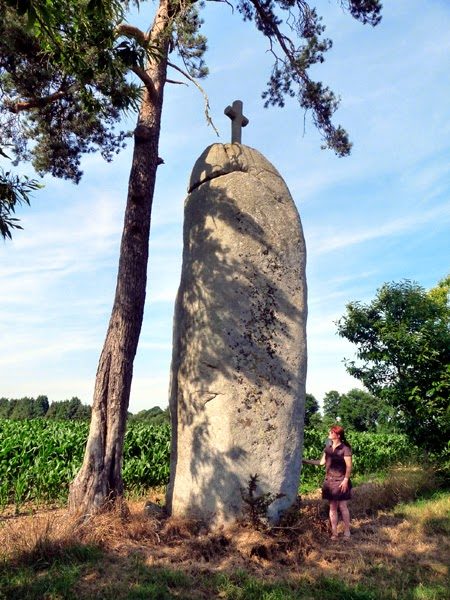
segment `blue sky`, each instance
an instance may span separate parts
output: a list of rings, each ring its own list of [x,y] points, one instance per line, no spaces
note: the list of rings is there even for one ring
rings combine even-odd
[[[354,145],[351,157],[338,159],[332,152],[320,150],[320,138],[293,100],[283,109],[263,109],[261,98],[271,63],[264,41],[251,24],[245,23],[224,4],[211,3],[205,14],[204,32],[209,38],[208,64],[211,75],[201,83],[209,95],[212,116],[221,135],[219,139],[204,120],[202,95],[192,86],[167,85],[160,150],[165,163],[159,170],[153,211],[146,311],[136,360],[130,404],[131,412],[167,404],[171,349],[173,307],[181,269],[183,206],[191,167],[208,144],[230,141],[230,125],[222,110],[235,99],[242,99],[250,124],[243,131],[243,142],[261,151],[283,175],[300,212],[308,250],[307,276],[309,297],[307,390],[319,400],[332,388],[344,393],[359,383],[346,373],[342,358],[354,355],[352,346],[337,336],[335,322],[344,313],[346,303],[353,300],[370,301],[383,282],[410,279],[429,289],[450,272],[450,3],[446,0],[386,0],[381,23],[376,29],[361,25],[342,11],[338,2],[319,2],[318,7],[334,45],[324,64],[315,68],[314,74],[343,98],[335,120],[348,129]],[[47,394],[51,402],[78,396],[84,403],[91,403],[96,370],[112,306],[131,152],[131,146],[108,164],[95,154],[83,159],[84,178],[78,186],[46,177],[44,189],[34,195],[31,206],[18,209],[24,230],[14,234],[14,240],[0,243],[0,396],[14,398]],[[145,24],[150,6],[143,2],[138,20]],[[132,114],[123,121],[131,130],[135,119]]]

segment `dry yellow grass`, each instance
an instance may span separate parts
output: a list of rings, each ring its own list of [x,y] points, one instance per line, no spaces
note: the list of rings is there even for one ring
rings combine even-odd
[[[176,569],[187,573],[200,572],[231,573],[241,569],[265,580],[315,581],[324,576],[336,578],[350,585],[363,584],[401,590],[411,581],[419,587],[424,580],[445,588],[450,560],[449,523],[450,495],[420,504],[398,505],[399,501],[413,500],[419,492],[431,488],[431,474],[419,469],[396,470],[385,483],[369,483],[355,488],[352,503],[352,536],[349,541],[341,537],[334,543],[329,538],[326,504],[315,494],[305,498],[283,526],[274,529],[258,531],[242,524],[225,531],[209,531],[200,522],[162,517],[150,517],[144,512],[144,501],[130,500],[127,505],[89,519],[79,520],[62,509],[0,520],[1,553],[14,563],[36,561],[48,562],[75,544],[87,544],[101,547],[104,551],[103,563],[85,575],[80,583],[83,597],[89,597],[88,590],[112,584],[115,578],[127,576],[107,565],[108,561],[121,560],[137,555],[147,566]]]

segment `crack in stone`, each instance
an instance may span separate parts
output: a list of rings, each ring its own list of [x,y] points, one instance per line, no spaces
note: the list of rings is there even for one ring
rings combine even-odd
[[[188,187],[189,194],[198,188],[203,184],[211,181],[214,179],[228,175],[235,172],[248,173],[253,174],[257,179],[265,172],[270,176],[275,176],[284,181],[280,174],[275,170],[259,166],[253,155],[253,149],[249,147],[243,147],[248,149],[236,154],[236,144],[231,145],[223,145],[222,148],[226,158],[222,167],[218,164],[208,163],[207,157],[205,163],[205,168],[197,178],[197,181]],[[207,166],[212,171],[208,174],[205,172]]]
[[[267,173],[280,179],[282,179],[281,176],[267,169],[262,169],[252,168],[250,165],[245,168],[240,168],[231,170],[223,171],[217,171],[212,173],[200,181],[191,186],[188,190],[188,193],[190,193],[197,189],[202,185],[220,177],[223,177],[237,172],[253,174],[258,179],[262,174]],[[278,195],[274,193],[275,198],[278,200]],[[268,185],[267,187],[272,191],[273,191]]]
[[[205,405],[215,399],[216,397],[221,395],[221,393],[219,392],[206,392],[204,391],[201,393],[206,394],[210,394],[208,395],[211,396],[204,400],[204,405]]]
[[[202,185],[214,179],[228,175],[235,172],[248,172],[248,170],[242,169],[235,169],[237,170],[229,171],[220,171],[214,172],[209,175],[204,179],[196,183],[191,187],[189,188],[188,193],[190,193],[197,189]]]

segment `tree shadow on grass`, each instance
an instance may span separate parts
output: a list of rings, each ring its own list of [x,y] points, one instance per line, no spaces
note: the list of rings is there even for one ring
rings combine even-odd
[[[423,526],[424,532],[428,535],[433,535],[438,534],[446,536],[450,539],[450,515],[446,517],[430,517],[424,521]]]
[[[86,558],[56,559],[46,566],[19,566],[6,563],[0,564],[0,599],[39,600],[56,598],[60,600],[90,600],[97,598],[104,600],[207,600],[213,598],[257,600],[264,598],[276,600],[288,600],[332,598],[336,600],[372,600],[384,596],[374,595],[374,591],[358,584],[351,585],[330,577],[320,577],[316,581],[281,578],[268,581],[263,574],[251,574],[243,570],[217,572],[203,567],[191,567],[185,570],[148,565],[143,557],[137,554],[125,557],[104,553],[95,560]]]
[[[10,560],[4,557],[0,557],[0,600],[13,599],[41,600],[45,598],[62,598],[73,599],[77,598],[74,589],[83,573],[84,569],[97,563],[102,557],[102,553],[99,548],[78,543],[70,544],[50,543],[48,542],[44,545],[38,545],[30,551],[20,553]]]

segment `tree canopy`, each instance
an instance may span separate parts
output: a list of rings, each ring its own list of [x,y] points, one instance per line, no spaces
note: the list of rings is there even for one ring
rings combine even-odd
[[[319,409],[319,404],[316,398],[311,393],[306,393],[305,400],[305,406],[304,427],[313,427],[318,425],[321,421]]]
[[[153,425],[157,426],[163,424],[170,424],[170,416],[168,407],[164,410],[157,406],[154,407],[146,410],[142,410],[135,414],[129,415],[128,419],[129,423],[144,423]]]
[[[48,174],[78,182],[82,175],[80,161],[83,154],[99,151],[107,161],[124,146],[128,132],[117,130],[123,111],[139,108],[140,85],[128,78],[130,71],[139,77],[139,84],[152,87],[144,69],[148,56],[161,57],[160,41],[124,21],[130,4],[140,5],[138,0],[0,0],[0,154],[14,166],[21,161],[31,162],[38,175]],[[302,0],[238,0],[232,2],[224,1],[249,21],[267,38],[274,61],[266,89],[262,94],[265,106],[283,106],[287,97],[297,97],[300,107],[311,114],[314,123],[322,135],[323,147],[333,149],[338,156],[350,153],[351,144],[344,128],[333,123],[333,116],[340,102],[332,90],[321,82],[312,80],[309,73],[312,66],[322,62],[333,41],[324,37],[325,27],[313,3]],[[169,52],[177,54],[179,65],[169,64],[190,79],[204,77],[208,73],[203,58],[207,41],[199,32],[202,22],[199,15],[206,2],[172,2],[168,26],[164,34],[170,41]],[[21,228],[14,214],[17,205],[29,202],[29,194],[40,186],[36,180],[19,176],[10,169],[0,169],[0,236],[11,237],[13,228]],[[377,25],[381,18],[381,0],[337,0],[353,17],[365,24]]]
[[[49,404],[47,396],[38,396],[36,399],[28,397],[24,397],[19,399],[14,399],[0,398],[0,418],[21,419],[26,419],[37,418],[45,416],[49,408]]]
[[[344,394],[340,394],[336,391],[331,391],[324,395],[324,420],[327,425],[338,422],[345,428],[349,428],[351,430],[376,432],[391,430],[395,428],[393,421],[394,412],[390,406],[383,398],[377,397],[361,389],[355,388]]]
[[[415,442],[430,450],[440,451],[450,438],[450,306],[449,298],[450,277],[446,277],[434,288],[428,292],[417,283],[406,280],[396,283],[386,283],[377,292],[371,303],[352,302],[347,305],[347,313],[338,321],[338,333],[356,345],[356,360],[346,360],[346,368],[350,374],[360,380],[372,394],[387,401],[396,411],[395,420]]]
[[[48,419],[63,420],[89,420],[91,414],[91,410],[90,406],[82,404],[81,400],[74,396],[70,400],[56,401],[49,404],[48,397],[40,394],[37,398],[25,397],[17,399],[0,398],[0,418],[17,419],[31,419],[44,417]]]
[[[81,178],[80,161],[82,155],[99,150],[107,161],[124,146],[127,133],[115,130],[124,110],[137,107],[139,87],[126,79],[131,60],[141,64],[145,59],[145,51],[135,49],[135,44],[117,33],[117,28],[124,16],[124,11],[128,3],[117,0],[54,0],[50,2],[43,0],[0,0],[0,155],[12,164],[7,170],[0,168],[0,235],[11,238],[12,230],[21,226],[14,215],[17,204],[29,203],[29,194],[40,187],[36,180],[15,173],[10,169],[22,161],[31,163],[38,174],[50,173],[54,176],[78,182]]]

